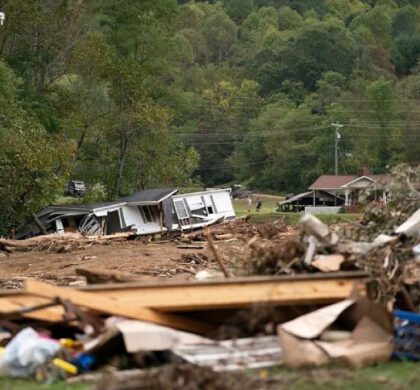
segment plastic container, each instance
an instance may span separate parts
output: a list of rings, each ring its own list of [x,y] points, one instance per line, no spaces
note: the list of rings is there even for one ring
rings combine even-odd
[[[394,349],[392,357],[397,359],[419,361],[420,359],[420,314],[409,312],[396,310],[394,313],[395,317],[394,322]]]

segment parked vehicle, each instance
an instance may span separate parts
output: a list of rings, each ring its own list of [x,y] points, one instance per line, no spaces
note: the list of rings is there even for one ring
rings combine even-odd
[[[84,182],[82,181],[77,181],[71,180],[73,181],[68,181],[65,189],[64,194],[65,196],[78,197],[82,197],[85,195],[86,191],[86,186]]]

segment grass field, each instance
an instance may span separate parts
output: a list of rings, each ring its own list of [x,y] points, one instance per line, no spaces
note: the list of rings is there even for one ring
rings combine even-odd
[[[3,390],[90,390],[93,386],[85,385],[68,385],[64,382],[60,382],[51,384],[38,383],[31,380],[24,380],[4,379],[0,379],[0,389]]]
[[[257,213],[255,209],[256,201],[254,197],[251,212],[251,220],[257,223],[265,223],[282,217],[286,219],[289,224],[296,224],[303,213],[286,213],[276,212],[277,204],[282,198],[277,199],[273,198],[262,198],[262,206],[260,212]],[[321,214],[316,216],[328,224],[332,224],[349,221],[351,222],[360,218],[360,214]],[[246,199],[235,199],[233,202],[234,207],[237,217],[241,217],[247,215],[247,204]]]

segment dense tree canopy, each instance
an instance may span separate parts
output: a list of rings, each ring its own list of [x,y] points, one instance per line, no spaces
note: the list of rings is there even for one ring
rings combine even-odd
[[[167,186],[215,186],[241,182],[253,188],[287,193],[304,189],[320,174],[334,172],[334,131],[330,123],[341,122],[343,126],[339,143],[339,171],[350,174],[363,164],[376,174],[399,162],[419,162],[420,81],[420,13],[418,0],[227,0],[212,1],[164,0],[2,0],[0,10],[6,14],[6,21],[0,28],[0,234],[20,225],[32,213],[55,199],[66,179],[78,179],[105,189],[105,198],[112,199],[146,187]]]

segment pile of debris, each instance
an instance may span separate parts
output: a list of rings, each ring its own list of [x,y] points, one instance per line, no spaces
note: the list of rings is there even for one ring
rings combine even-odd
[[[0,238],[0,250],[8,253],[32,251],[45,251],[61,253],[68,252],[75,250],[79,250],[86,249],[94,245],[106,245],[111,243],[120,242],[136,238],[135,233],[126,232],[128,233],[119,233],[103,236],[85,236],[79,233],[52,234],[33,237],[23,240],[16,240]]]
[[[253,223],[250,220],[250,216],[245,216],[247,217],[240,218],[230,221],[210,226],[207,229],[210,233],[213,239],[217,241],[237,239],[246,240],[255,236],[267,239],[275,239],[280,238],[282,234],[286,233],[290,230],[290,226],[288,226],[284,218],[281,218],[274,221],[263,224]],[[203,230],[200,230],[184,235],[183,240],[184,242],[205,241],[207,236]]]
[[[368,204],[360,223],[346,224],[344,228],[333,230],[314,216],[307,214],[300,219],[300,238],[292,237],[273,238],[269,240],[259,237],[255,237],[248,241],[241,255],[236,258],[237,273],[241,275],[291,275],[304,273],[346,271],[351,270],[362,270],[368,272],[374,281],[371,285],[373,298],[380,304],[420,312],[420,191],[420,169],[400,165],[394,172],[395,179],[386,190],[392,201],[388,207],[378,202]]]
[[[308,311],[307,306],[340,301],[348,296],[356,283],[361,283],[359,291],[365,295],[364,282],[367,276],[362,273],[346,273],[346,275],[320,275],[291,278],[283,277],[234,278],[200,282],[133,283],[103,284],[80,288],[59,287],[28,279],[22,290],[3,292],[0,296],[1,340],[4,347],[0,359],[0,375],[15,377],[33,377],[48,382],[64,379],[74,382],[99,381],[98,389],[164,388],[168,382],[176,379],[171,388],[222,389],[224,384],[233,382],[232,388],[267,388],[267,383],[262,379],[235,374],[227,375],[222,372],[281,365],[283,351],[275,333],[279,319],[288,320]],[[227,323],[230,328],[242,327],[237,333],[241,338],[229,340],[225,331]],[[272,308],[261,315],[256,315],[255,307],[262,305]],[[244,326],[243,321],[253,322],[253,326]],[[99,375],[94,371],[103,371],[109,373]],[[265,326],[276,318],[271,327]],[[291,304],[293,311],[287,310]]]

